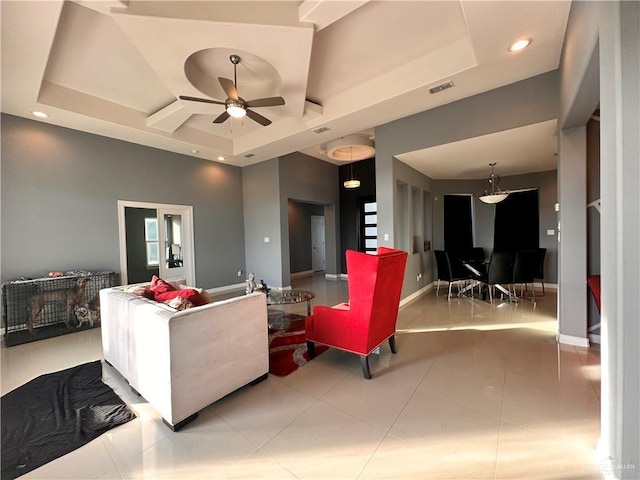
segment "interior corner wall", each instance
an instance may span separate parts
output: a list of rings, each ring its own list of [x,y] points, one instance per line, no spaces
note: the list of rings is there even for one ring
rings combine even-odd
[[[279,157],[279,204],[280,248],[283,253],[281,257],[281,283],[276,285],[285,287],[290,285],[290,275],[291,271],[289,249],[288,203],[289,199],[304,203],[324,205],[325,239],[325,253],[326,273],[335,275],[339,273],[339,240],[340,236],[339,217],[339,197],[338,166],[298,152]]]
[[[1,165],[2,251],[1,282],[13,280],[22,276],[37,277],[54,270],[70,271],[75,269],[120,271],[118,212],[118,200],[187,205],[193,205],[196,282],[200,288],[210,288],[238,283],[237,271],[244,268],[244,235],[242,205],[242,181],[240,168],[70,129],[2,113],[1,128]]]
[[[395,234],[397,220],[395,216],[396,209],[397,163],[401,163],[394,157],[400,154],[550,120],[558,118],[558,76],[555,70],[508,85],[382,125],[375,128],[376,148],[376,196],[378,203],[378,232],[389,235],[389,241],[380,241],[381,245],[394,246],[396,241]],[[403,289],[403,297],[422,289],[420,282],[408,282]],[[409,260],[407,271],[412,273],[423,267]],[[418,177],[428,184],[429,178],[413,170]]]

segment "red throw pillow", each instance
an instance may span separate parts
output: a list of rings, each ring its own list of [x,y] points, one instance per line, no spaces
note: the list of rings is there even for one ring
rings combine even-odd
[[[182,289],[159,293],[156,292],[154,297],[157,302],[164,302],[173,299],[177,297],[181,297],[190,302],[195,306],[198,306],[206,304],[205,300],[199,292],[193,289]]]
[[[154,296],[158,294],[177,290],[173,286],[155,275],[153,275],[150,287],[150,291],[154,292]]]

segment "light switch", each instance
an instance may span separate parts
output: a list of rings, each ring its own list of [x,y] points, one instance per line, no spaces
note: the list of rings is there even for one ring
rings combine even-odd
[[[264,238],[264,243],[269,243],[270,241],[270,237],[266,236]]]
[[[384,241],[389,241],[389,234],[384,234]]]
[[[547,235],[550,236],[554,236],[555,234],[555,230],[553,229],[547,229]]]

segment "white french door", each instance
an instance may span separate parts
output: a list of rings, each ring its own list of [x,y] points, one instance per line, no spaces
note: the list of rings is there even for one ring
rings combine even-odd
[[[129,283],[129,269],[132,264],[132,255],[142,256],[146,258],[138,258],[139,262],[145,264],[151,274],[157,270],[160,277],[168,281],[184,279],[188,285],[195,285],[194,243],[193,236],[193,207],[189,206],[127,201],[119,200],[118,208],[121,279],[122,284]],[[144,220],[144,235],[140,235],[140,247],[130,244],[134,232],[127,232],[127,226],[131,224],[126,221],[127,212],[132,209],[144,209],[146,213]]]

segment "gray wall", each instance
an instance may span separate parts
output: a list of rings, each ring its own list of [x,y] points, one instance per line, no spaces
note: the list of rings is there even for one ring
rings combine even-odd
[[[263,279],[267,284],[281,286],[281,268],[283,255],[280,222],[279,167],[279,158],[242,168],[242,186],[244,205],[246,272],[253,272],[257,280]]]
[[[1,127],[2,137],[2,197],[2,282],[24,276],[40,276],[52,270],[120,270],[118,234],[117,200],[192,205],[194,210],[194,237],[197,285],[206,288],[238,283],[237,270],[244,268],[244,240],[241,169],[234,167],[25,119],[3,114]]]
[[[548,250],[545,259],[545,283],[557,284],[557,217],[554,206],[557,201],[557,170],[529,174],[501,177],[500,187],[504,189],[511,190],[534,188],[539,189],[539,246]],[[475,246],[483,247],[488,255],[493,250],[494,224],[494,206],[483,203],[478,198],[479,194],[486,188],[486,180],[433,180],[433,235],[434,249],[444,249],[443,194],[474,194],[475,236]],[[552,236],[548,236],[546,231],[552,229],[556,233]]]
[[[590,203],[596,200],[600,199],[600,122],[592,119],[587,123],[587,202]],[[600,250],[601,246],[600,237],[600,212],[594,207],[587,208],[587,275],[591,275],[600,274]],[[600,315],[592,295],[588,294],[588,334],[600,335]]]
[[[379,245],[386,245],[383,234],[390,233],[390,237],[395,239],[393,245],[409,253],[402,293],[402,297],[408,296],[429,284],[432,280],[434,265],[432,250],[424,251],[420,249],[414,249],[414,237],[423,237],[425,224],[433,224],[432,209],[429,205],[425,205],[423,200],[425,192],[431,192],[432,188],[431,180],[403,162],[393,159],[393,176],[396,182],[404,186],[401,190],[405,196],[398,202],[396,191],[396,200],[394,210],[396,221],[393,233],[380,226],[380,201],[378,201],[378,219]],[[422,240],[432,241],[431,237]]]
[[[397,180],[405,181],[406,177],[399,177],[405,170],[402,163],[395,159],[395,155],[456,141],[554,119],[558,117],[558,100],[557,93],[558,79],[556,70],[512,84],[389,123],[376,128],[376,195],[378,203],[378,230],[389,235],[389,241],[380,243],[387,246],[395,246],[397,191]],[[432,272],[432,268],[422,256],[412,256],[408,259],[407,272],[412,275],[422,270]],[[416,276],[407,275],[403,289],[403,297],[422,288],[422,283],[415,281]],[[411,184],[430,191],[430,179],[413,170],[410,180]]]
[[[602,207],[600,236],[601,244],[602,311],[601,354],[601,435],[598,454],[609,477],[623,479],[637,479],[640,472],[640,399],[640,296],[637,289],[640,284],[640,192],[640,135],[640,2],[572,2],[561,62],[561,129],[585,126],[599,101],[600,113],[600,188]],[[560,271],[560,287],[565,282],[565,272]],[[576,298],[558,299],[571,305]],[[565,153],[561,145],[559,156],[562,163]],[[567,271],[569,282],[573,272]],[[586,147],[583,162],[587,162]]]
[[[312,254],[311,215],[324,216],[324,207],[321,205],[317,205],[288,200],[289,247],[289,253],[291,273],[305,272],[312,270]]]

